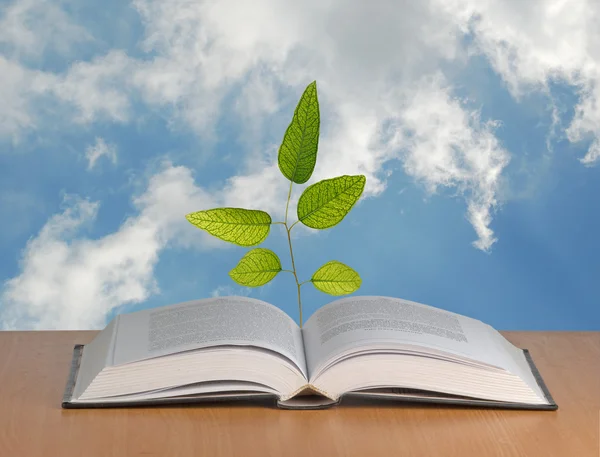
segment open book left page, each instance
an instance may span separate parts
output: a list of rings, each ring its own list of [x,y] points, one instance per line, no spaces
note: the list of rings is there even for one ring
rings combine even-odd
[[[269,367],[277,368],[273,364],[288,365],[296,374],[292,384],[286,390],[306,384],[307,372],[301,330],[285,312],[264,301],[243,297],[216,297],[119,315],[90,344],[85,346],[73,395],[75,400],[87,400],[137,395],[144,391],[148,395],[159,390],[178,388],[183,385],[198,384],[198,391],[207,390],[201,384],[205,381],[213,384],[221,379],[225,390],[228,382],[260,379],[262,384],[269,384]],[[117,387],[113,381],[119,379]],[[275,391],[283,388],[274,386]]]

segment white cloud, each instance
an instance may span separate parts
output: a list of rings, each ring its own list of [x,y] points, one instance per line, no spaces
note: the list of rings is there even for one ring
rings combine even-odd
[[[243,296],[247,297],[251,295],[252,289],[247,287],[233,287],[228,285],[226,286],[219,286],[212,291],[211,294],[212,297],[227,296]]]
[[[600,141],[597,137],[591,145],[588,150],[588,151],[584,157],[580,159],[580,162],[587,166],[592,166],[596,164],[600,159]]]
[[[184,167],[176,167],[166,164],[161,172],[152,177],[145,192],[133,200],[139,213],[128,218],[116,232],[97,239],[91,239],[81,233],[85,227],[93,224],[100,204],[72,196],[66,200],[63,212],[50,218],[38,234],[27,243],[21,259],[21,273],[5,283],[0,296],[1,310],[0,321],[5,328],[66,329],[102,328],[105,324],[105,317],[112,310],[124,304],[141,302],[159,290],[153,272],[161,251],[168,245],[197,243],[200,238],[210,243],[208,236],[193,227],[183,218],[183,214],[212,206],[211,198],[194,184],[190,170]]]
[[[3,76],[3,82],[0,86],[0,99],[2,102],[0,109],[0,137],[10,137],[17,143],[21,131],[33,127],[34,123],[24,92],[26,91],[23,81],[29,78],[30,74],[19,65],[7,60],[0,55],[0,72]]]
[[[390,142],[392,146],[402,149],[405,172],[423,182],[430,192],[436,192],[438,187],[447,187],[454,188],[465,197],[468,208],[467,216],[478,236],[473,246],[487,252],[496,240],[490,226],[493,211],[498,204],[497,197],[501,174],[509,161],[509,153],[502,148],[494,134],[495,122],[482,122],[477,111],[470,111],[457,99],[452,97],[450,90],[442,76],[438,74],[424,79],[408,90],[409,94],[407,107],[401,114],[395,129],[391,129],[393,137]]]
[[[0,55],[0,74],[2,74],[2,84],[0,84],[0,139],[7,138],[17,145],[21,140],[24,132],[33,130],[38,127],[40,114],[35,109],[35,100],[46,91],[47,87],[51,85],[55,78],[53,75],[34,70],[30,70],[13,61],[7,59]]]
[[[79,124],[88,124],[96,121],[107,120],[119,123],[127,123],[131,117],[131,103],[128,83],[132,62],[122,51],[112,51],[104,56],[95,58],[90,62],[79,62],[72,65],[66,73],[60,74],[31,69],[15,61],[7,59],[0,54],[0,68],[3,78],[0,88],[0,139],[9,138],[15,144],[20,142],[24,133],[31,131],[56,128],[72,122]]]
[[[74,106],[78,112],[73,113],[69,110],[69,119],[82,124],[105,119],[120,123],[124,123],[130,120],[131,101],[129,91],[130,74],[136,63],[121,50],[112,50],[104,56],[98,57],[89,62],[78,62],[70,66],[68,71],[56,78],[46,90],[68,106]]]
[[[86,42],[93,39],[84,27],[74,23],[60,3],[47,0],[16,0],[4,8],[3,14],[0,20],[0,44],[8,47],[14,57],[41,57],[47,49],[52,49],[63,55],[69,55],[77,43]]]
[[[266,165],[259,171],[245,175],[239,175],[228,179],[226,187],[224,189],[224,200],[226,206],[237,207],[241,207],[251,209],[261,209],[268,212],[273,215],[283,216],[289,187],[289,182],[284,179],[279,169],[277,163]]]
[[[591,137],[592,141],[585,156],[579,160],[586,166],[593,166],[600,162],[600,60],[599,62],[598,75],[594,81],[587,82],[586,85],[592,88],[587,91],[582,91],[580,98],[581,100],[575,109],[575,116],[566,131],[568,139],[573,142],[577,142]]]
[[[365,174],[367,178],[366,196],[378,195],[385,190],[387,176],[381,171],[385,163],[396,158],[407,162],[404,167],[415,177],[428,183],[431,191],[438,185],[454,187],[464,194],[468,205],[468,217],[479,237],[476,247],[487,251],[495,240],[489,226],[496,198],[499,175],[507,162],[507,153],[498,146],[491,127],[469,117],[469,112],[450,98],[447,86],[431,85],[422,91],[431,91],[429,100],[422,92],[420,103],[433,103],[422,108],[436,120],[423,116],[418,126],[410,123],[418,106],[412,100],[409,89],[425,75],[435,72],[444,59],[465,60],[460,41],[461,33],[456,24],[424,2],[379,2],[378,8],[356,2],[350,9],[346,3],[308,1],[283,10],[278,2],[263,0],[246,4],[224,1],[199,4],[174,4],[148,0],[135,2],[145,21],[146,29],[145,49],[157,51],[160,57],[140,68],[135,84],[144,88],[147,101],[175,103],[181,118],[195,118],[191,125],[204,133],[217,118],[206,113],[219,112],[219,103],[230,88],[241,83],[242,91],[236,109],[253,133],[263,127],[266,115],[281,125],[281,136],[291,117],[291,109],[307,82],[317,78],[322,109],[322,128],[317,166],[310,182],[342,174]],[[282,218],[288,189],[271,154],[257,158],[253,154],[245,164],[245,172],[229,179],[224,198],[229,205],[262,208]],[[400,131],[412,128],[420,134],[420,142],[396,144],[379,133],[391,122]],[[441,152],[437,162],[431,163],[430,146]],[[434,117],[438,107],[451,115]],[[276,93],[283,94],[285,103],[277,102]],[[281,122],[281,108],[287,108]],[[411,149],[407,155],[400,147]]]
[[[512,0],[436,0],[438,8],[443,11],[466,33],[472,33],[474,40],[474,49],[486,55],[494,69],[503,77],[513,95],[519,100],[530,90],[539,90],[549,93],[549,82],[563,82],[576,88],[580,98],[574,118],[566,131],[569,140],[575,142],[591,137],[593,142],[582,162],[588,165],[598,162],[598,141],[600,137],[600,24],[600,2],[593,0],[566,1],[562,0],[532,0],[528,1]]]
[[[440,59],[464,61],[466,55],[460,40],[465,33],[472,33],[476,50],[484,53],[517,98],[532,89],[547,90],[549,81],[557,78],[577,87],[582,97],[567,133],[570,141],[592,138],[592,144],[582,162],[589,165],[597,162],[596,139],[600,137],[599,83],[600,33],[596,25],[600,16],[600,3],[593,1],[536,0],[528,2],[500,0],[432,0],[428,2],[382,1],[376,6],[358,3],[306,1],[292,6],[272,0],[260,0],[246,4],[230,0],[203,3],[138,0],[133,3],[144,21],[145,35],[142,48],[155,56],[147,60],[131,59],[117,50],[90,62],[77,62],[62,77],[47,72],[45,88],[64,102],[75,105],[79,110],[76,120],[86,123],[104,117],[116,122],[127,122],[130,118],[130,90],[139,91],[147,104],[171,107],[170,126],[180,129],[181,121],[214,140],[214,128],[223,98],[236,84],[243,84],[239,108],[249,115],[256,113],[255,122],[260,125],[281,106],[272,95],[283,86],[297,90],[314,78],[319,80],[333,103],[333,115],[342,99],[358,108],[372,106],[385,90],[417,79],[439,67]],[[24,0],[10,5],[3,14],[0,40],[28,52],[42,52],[45,44],[64,49],[69,42],[88,39],[84,29],[74,24],[61,5],[39,0]],[[28,85],[20,84],[17,91],[10,87],[6,89],[10,117],[2,129],[16,137],[18,129],[33,127],[36,123],[28,102],[37,93],[21,94]],[[11,73],[27,71],[12,60]]]
[[[97,161],[100,157],[105,156],[115,165],[117,161],[117,154],[116,145],[110,143],[106,143],[104,139],[100,137],[96,137],[94,144],[87,147],[85,152],[85,156],[88,161],[88,170],[93,169]]]
[[[130,102],[127,81],[131,79],[129,65],[136,62],[121,51],[113,50],[90,61],[74,61],[73,57],[82,47],[95,41],[94,37],[82,26],[76,23],[69,12],[74,9],[69,0],[17,0],[5,6],[0,12],[0,73],[3,77],[0,87],[0,139],[8,138],[15,144],[20,143],[24,134],[37,129],[51,129],[68,122],[85,123],[107,119],[114,122],[125,122],[129,120]],[[37,69],[42,58],[47,55],[49,50],[73,62],[64,73]]]
[[[364,173],[367,177],[366,197],[383,193],[388,175],[381,170],[388,161],[399,159],[413,176],[428,184],[429,191],[441,186],[453,187],[465,195],[469,219],[478,234],[477,248],[488,250],[495,239],[489,226],[496,201],[498,175],[503,169],[492,129],[469,116],[469,111],[451,99],[447,82],[429,86],[421,98],[453,116],[422,117],[418,126],[410,124],[415,106],[409,90],[429,75],[437,75],[441,62],[466,63],[467,56],[462,41],[465,32],[476,27],[479,47],[492,55],[492,44],[499,45],[499,32],[516,41],[515,36],[499,31],[485,13],[503,8],[490,0],[484,8],[476,3],[383,1],[375,8],[370,4],[312,0],[284,6],[275,0],[259,0],[248,3],[226,0],[199,3],[138,0],[133,3],[142,18],[145,34],[141,49],[149,54],[142,60],[114,50],[91,61],[74,63],[64,74],[40,74],[37,93],[58,98],[64,105],[77,108],[67,118],[83,124],[103,119],[123,123],[132,120],[132,100],[138,99],[167,118],[172,129],[191,128],[206,141],[214,140],[215,126],[222,115],[241,115],[245,128],[260,138],[260,131],[274,123],[281,127],[279,142],[297,98],[306,84],[316,78],[323,110],[319,158],[312,181],[340,174]],[[229,180],[222,200],[232,205],[255,206],[281,213],[286,197],[285,186],[268,157],[258,154],[260,160],[240,160],[240,172]],[[21,118],[11,115],[13,129],[36,124],[24,85],[15,84],[21,91],[10,104],[25,111]],[[408,129],[431,133],[433,139],[422,133],[420,142],[393,143],[392,139]],[[241,93],[237,107],[223,107],[225,97],[238,89]],[[509,76],[504,53],[496,54],[494,67]],[[521,80],[539,81],[539,72],[520,70]],[[426,145],[440,152],[434,165]],[[505,12],[499,20],[502,25],[512,16]],[[392,125],[398,132],[387,132]]]

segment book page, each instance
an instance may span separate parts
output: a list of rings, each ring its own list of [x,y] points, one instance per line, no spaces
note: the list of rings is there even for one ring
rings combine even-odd
[[[180,304],[140,311],[120,316],[115,345],[113,364],[117,365],[149,358],[206,347],[226,345],[257,346],[278,352],[293,362],[306,377],[306,369],[301,332],[298,326],[285,312],[266,302],[255,299],[236,296],[197,300]]]
[[[306,323],[303,329],[304,342],[309,376],[313,375],[320,364],[343,352],[354,348],[359,350],[371,345],[380,345],[403,343],[447,352],[506,369],[511,363],[507,356],[490,336],[491,327],[477,320],[426,305],[389,297],[369,297],[365,296],[342,299],[326,305],[314,313]]]
[[[112,358],[113,342],[116,336],[116,327],[118,327],[119,315],[111,320],[109,324],[88,344],[83,347],[83,354],[79,369],[79,373],[76,380],[72,397],[76,398],[83,393],[93,380],[109,362]]]

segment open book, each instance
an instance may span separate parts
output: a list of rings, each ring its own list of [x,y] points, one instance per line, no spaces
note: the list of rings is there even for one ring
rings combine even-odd
[[[322,408],[336,404],[343,398],[354,396],[369,398],[529,409],[558,409],[527,351],[517,348],[490,326],[480,321],[433,307],[395,298],[371,296],[355,296],[331,302],[315,312],[302,329],[284,312],[271,304],[255,299],[234,296],[206,299],[119,315],[88,344],[75,346],[71,370],[62,404],[66,408],[150,405],[272,397],[281,408]]]

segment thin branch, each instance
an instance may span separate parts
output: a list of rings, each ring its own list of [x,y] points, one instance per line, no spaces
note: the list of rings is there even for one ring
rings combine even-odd
[[[298,291],[298,298],[299,314],[300,328],[302,328],[302,312],[301,297],[300,286],[297,275],[296,270],[291,239],[290,232],[286,224],[286,229],[288,240],[291,260],[293,271],[294,276],[296,283]]]
[[[293,181],[290,181],[290,186],[287,199],[286,206],[284,224],[286,225],[286,229],[287,229],[287,225],[288,213],[289,204],[291,196]]]
[[[292,227],[288,228],[287,224],[288,216],[289,205],[292,191],[293,181],[290,181],[290,186],[287,199],[286,206],[284,224],[286,228],[292,266],[292,272],[296,281],[298,297],[299,317],[300,328],[302,328],[302,312],[301,295],[300,284],[298,280],[295,264],[292,245],[290,231]]]

